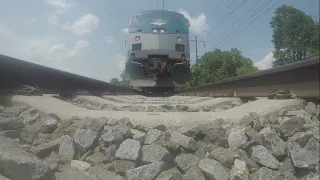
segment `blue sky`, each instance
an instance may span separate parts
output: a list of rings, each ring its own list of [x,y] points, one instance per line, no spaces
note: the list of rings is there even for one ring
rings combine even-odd
[[[157,8],[157,0],[29,0],[1,0],[0,13],[0,53],[55,68],[98,79],[108,81],[113,77],[119,77],[123,69],[125,50],[124,42],[126,37],[126,27],[131,16],[138,12]],[[248,17],[256,9],[263,6],[262,13],[280,0],[261,0],[249,13],[248,10],[259,0],[223,0],[220,5],[221,0],[166,0],[165,9],[181,12],[188,18],[191,24],[191,40],[197,34],[198,39],[206,42],[206,49],[199,43],[199,55],[218,47],[224,50],[229,50],[233,47],[237,47],[245,56],[251,58],[261,70],[271,67],[273,45],[271,41],[272,31],[269,24],[275,8],[283,4],[292,5],[312,16],[319,19],[319,0],[283,0],[259,18],[253,17],[252,20],[256,19],[252,24],[244,28],[242,32],[235,36],[242,28],[236,29],[234,34],[229,35],[232,31],[227,31],[231,25],[246,13]],[[191,44],[191,57],[194,62],[195,56],[195,45]],[[159,7],[162,7],[162,0],[159,0]],[[220,41],[231,38],[228,42]],[[267,6],[267,2],[271,1]]]

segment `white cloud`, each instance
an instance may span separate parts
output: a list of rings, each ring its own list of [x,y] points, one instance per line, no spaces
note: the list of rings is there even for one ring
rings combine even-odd
[[[87,14],[81,17],[75,21],[71,24],[68,21],[65,25],[61,26],[66,30],[80,36],[84,36],[85,34],[89,34],[93,32],[97,27],[99,23],[99,18],[96,16],[90,13]]]
[[[50,15],[48,19],[49,23],[53,25],[57,25],[59,20],[58,19],[57,15],[55,14],[51,14],[53,15]]]
[[[114,37],[112,36],[106,36],[105,41],[106,44],[113,44],[114,40]]]
[[[80,56],[80,55],[90,51],[90,45],[87,41],[81,40],[77,42],[74,47],[70,52],[70,56],[73,57]]]
[[[68,12],[68,9],[67,9],[63,8],[65,9],[60,9],[56,10],[55,14],[60,15],[64,14],[64,13]]]
[[[54,62],[61,60],[70,60],[75,59],[82,56],[86,53],[90,51],[90,45],[87,41],[81,40],[75,43],[74,47],[69,47],[65,44],[60,42],[59,37],[47,36],[28,37],[20,35],[6,27],[0,25],[0,54],[2,54],[24,60],[44,64],[55,64]]]
[[[125,28],[121,30],[123,32],[127,34],[129,33],[129,29],[127,28]]]
[[[209,24],[207,22],[207,17],[202,13],[197,17],[193,17],[186,11],[182,9],[180,9],[179,12],[180,13],[184,15],[189,21],[190,25],[190,31],[195,34],[199,35],[207,33],[209,30]]]
[[[123,71],[125,67],[126,57],[121,54],[116,54],[116,55],[114,59],[114,60],[118,65],[117,69],[122,72]]]
[[[29,24],[36,22],[36,18],[33,17],[27,21]]]
[[[71,3],[67,3],[67,0],[46,0],[47,3],[58,8],[66,8],[71,6]]]
[[[36,44],[37,42],[33,40],[26,40],[31,44]]]
[[[37,62],[39,61],[43,61],[45,56],[49,53],[49,50],[52,45],[56,43],[57,37],[27,37],[20,35],[8,28],[0,25],[0,54],[2,54],[10,56],[29,61]],[[16,48],[11,48],[14,47]]]
[[[59,23],[58,16],[59,16],[67,12],[68,11],[65,7],[64,9],[59,9],[57,10],[49,16],[48,20],[50,24],[55,25],[57,25]]]
[[[269,53],[261,60],[254,63],[254,65],[260,69],[260,70],[264,70],[267,69],[272,68],[272,62],[276,60],[273,57],[273,52],[271,52]]]
[[[1,24],[0,25],[0,54],[9,56],[23,60],[66,71],[104,81],[109,81],[111,77],[115,77],[121,73],[118,69],[118,65],[119,63],[119,69],[123,59],[117,56],[119,60],[117,64],[115,61],[101,61],[101,58],[95,54],[91,54],[90,44],[86,41],[82,40],[69,44],[68,42],[73,39],[59,35],[55,36],[43,36],[39,35],[35,36],[29,36]],[[114,60],[115,56],[109,56]],[[106,57],[109,54],[105,54]],[[90,59],[90,62],[87,60]]]
[[[79,40],[72,49],[68,49],[64,43],[61,43],[53,45],[50,49],[50,52],[49,57],[54,59],[57,60],[66,60],[70,59],[74,57],[77,57],[81,55],[87,51],[90,50],[90,46],[88,42],[83,40]]]
[[[67,49],[65,44],[64,43],[61,43],[53,45],[50,49],[50,56],[53,58],[57,60],[63,60],[67,58]]]

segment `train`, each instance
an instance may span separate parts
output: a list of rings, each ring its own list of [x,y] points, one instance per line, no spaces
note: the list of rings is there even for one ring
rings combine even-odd
[[[126,61],[123,76],[124,80],[130,83],[130,87],[142,90],[143,91],[158,91],[162,92],[169,91],[174,91],[176,87],[180,87],[190,80],[190,57],[189,34],[190,22],[183,14],[177,12],[165,10],[149,10],[138,13],[130,19],[128,26],[128,36],[125,43],[126,47]]]

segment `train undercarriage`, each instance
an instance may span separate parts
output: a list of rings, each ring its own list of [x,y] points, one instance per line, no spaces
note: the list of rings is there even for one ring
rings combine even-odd
[[[190,80],[190,66],[189,62],[182,62],[179,60],[169,60],[157,58],[152,58],[154,59],[131,61],[127,61],[126,64],[124,76],[124,79],[130,82],[131,87],[134,88],[139,89],[145,92],[152,92],[156,93],[171,92],[177,87],[183,86],[186,82]]]

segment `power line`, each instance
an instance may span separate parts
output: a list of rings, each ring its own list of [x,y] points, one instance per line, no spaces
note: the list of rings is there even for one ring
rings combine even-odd
[[[164,9],[164,0],[163,1],[163,11]]]
[[[234,30],[233,31],[237,30],[237,27],[238,29],[240,24],[240,26],[244,24],[245,20],[248,20],[248,18],[252,18],[255,13],[256,13],[259,8],[260,11],[262,7],[266,5],[263,3],[264,4],[262,4],[256,9],[249,16],[245,17],[251,10],[253,10],[254,7],[261,2],[263,1],[259,1],[257,2],[245,13],[231,25],[225,30],[224,30],[222,34],[220,34],[216,40],[215,46],[217,44],[218,44],[222,41],[226,39],[226,37],[228,37],[233,33],[229,33],[224,39],[223,36],[224,34],[230,30]],[[264,2],[270,2],[268,3],[272,2],[268,0]],[[235,27],[235,28],[232,27],[236,26]],[[265,4],[267,5],[269,4]]]
[[[229,17],[241,7],[247,0],[244,0],[232,11],[224,18],[218,23],[217,28],[219,27],[223,24],[224,20],[228,18]]]
[[[224,0],[221,0],[220,2],[214,11],[213,10],[212,17],[214,14],[220,6]],[[209,31],[206,36],[210,35],[211,33],[211,31]]]
[[[231,5],[235,3],[234,2],[237,0],[233,0],[229,5],[228,7],[229,9]]]
[[[229,29],[235,24],[238,22],[239,22],[240,19],[241,19],[248,13],[260,2],[262,1],[259,1],[257,2],[244,14],[242,14],[244,15],[232,24],[232,25],[227,28],[228,29]],[[225,30],[224,33],[226,32]]]
[[[100,0],[96,0],[97,4],[101,4],[102,2],[102,4],[105,9],[109,14],[111,18],[109,19],[112,21],[115,19],[113,15],[110,11],[105,4],[103,0],[98,1]],[[117,25],[120,30],[121,28],[117,22],[118,21],[115,21],[116,27]]]
[[[268,1],[270,2],[267,1],[269,0],[265,1],[269,3],[265,4],[263,4],[251,14],[251,16],[246,19],[243,20],[245,21],[240,22],[238,26],[237,27],[233,29],[233,31],[226,36],[220,41],[215,44],[215,46],[217,46],[224,42],[227,39],[232,35],[245,24],[250,20],[257,15],[258,12],[260,12],[268,6],[272,1]]]
[[[264,9],[264,8],[268,6],[267,5],[271,3],[273,1],[267,0],[256,9],[248,16],[243,18],[236,26],[235,28],[230,28],[232,31],[224,37],[220,36],[217,38],[221,40],[217,40],[215,44],[213,45],[216,46],[223,42],[235,32],[243,25],[247,22],[253,17],[260,11]],[[228,28],[225,32],[229,31],[229,30]],[[264,3],[269,2],[266,4]]]
[[[103,7],[109,12],[109,14],[111,17],[108,16],[108,17],[112,23],[114,19],[115,20],[116,19],[112,17],[114,16],[112,14],[106,6],[103,1],[94,0],[88,0],[90,3],[94,3],[94,1],[96,1],[95,2],[99,7],[102,2]],[[108,23],[107,25],[106,21],[104,21],[102,22],[106,24],[103,24],[107,27],[108,27]],[[117,28],[121,29],[119,25],[120,24],[115,23],[117,27]],[[105,32],[109,31],[107,29],[106,28]],[[104,33],[103,35],[105,35]]]
[[[241,20],[243,20],[245,18],[246,14],[250,12],[257,4],[261,2],[262,1],[259,1],[255,3],[247,12],[242,15],[243,16],[238,19],[230,26],[225,30],[224,30],[222,34],[219,35],[216,39],[216,41],[220,41],[219,40],[223,35],[224,34],[230,30],[231,29],[235,29],[233,28],[232,28],[235,24]]]
[[[87,0],[91,3],[93,3],[94,0]],[[105,21],[102,22],[105,23]],[[106,24],[105,24],[106,26],[108,25]],[[96,3],[97,3],[97,2],[96,1]]]
[[[270,10],[278,4],[280,3],[280,0],[279,1],[270,7],[265,11],[259,15],[256,19],[252,19],[254,20],[252,21],[247,25],[243,27],[240,31],[226,41],[217,48],[220,48],[221,47],[232,39],[240,33],[247,27],[257,20],[258,19],[264,14]]]
[[[124,3],[124,5],[130,16],[131,18],[132,16],[132,12],[128,9],[130,9],[127,3]]]
[[[214,10],[212,15],[215,13],[220,6],[224,0],[221,0],[219,4],[218,5],[215,10]]]
[[[93,3],[94,0],[87,0],[91,3]],[[104,39],[106,34],[102,33],[101,33],[103,37],[104,35]],[[104,20],[103,23],[106,23]],[[107,28],[107,24],[105,24],[106,26]],[[108,30],[104,31],[107,32],[107,31]]]
[[[165,4],[164,0],[162,0],[162,10],[164,10],[164,4]],[[157,0],[157,10],[159,10],[159,0]]]
[[[223,21],[231,15],[240,7],[248,0],[243,0],[243,2],[238,5],[235,9],[224,18],[219,22],[217,28],[221,25],[222,21]],[[216,9],[218,9],[221,4],[223,1],[223,0],[219,3],[219,4]],[[211,33],[211,31],[209,31],[206,36],[209,36]]]

